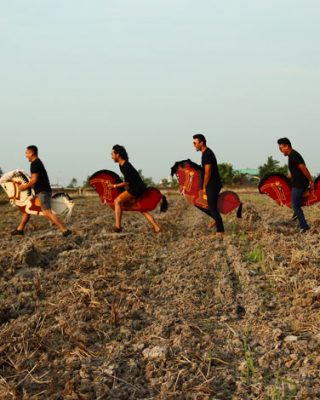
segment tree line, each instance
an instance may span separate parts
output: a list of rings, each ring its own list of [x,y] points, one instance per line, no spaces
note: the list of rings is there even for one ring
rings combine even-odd
[[[231,163],[219,163],[218,166],[219,170],[222,180],[225,185],[234,185],[246,183],[252,183],[257,182],[257,179],[250,180],[246,175],[242,173],[235,169]],[[288,172],[288,168],[287,165],[280,165],[280,162],[276,160],[271,156],[269,156],[264,164],[258,167],[258,178],[261,178],[265,175],[269,173],[281,173],[287,176]],[[142,170],[139,170],[140,175],[147,186],[151,186],[155,187],[159,185],[150,177],[145,177],[142,172]],[[176,179],[177,178],[173,178],[172,182],[167,179],[162,179],[162,186],[174,188],[178,187],[178,183]],[[74,177],[68,186],[72,188],[77,187],[77,181]],[[83,187],[90,187],[89,180],[90,177],[86,177],[88,178],[83,182]]]
[[[224,184],[229,185],[234,185],[244,183],[247,179],[246,175],[241,173],[233,167],[232,163],[219,163],[218,166],[220,174]],[[287,176],[288,170],[287,165],[280,165],[280,161],[276,160],[271,156],[269,156],[264,164],[258,167],[258,174],[260,178],[269,173],[281,173]],[[67,186],[69,188],[77,188],[81,187],[83,188],[90,187],[89,180],[90,176],[85,180],[81,185],[76,178],[72,178]],[[143,175],[142,170],[138,170],[141,176],[147,186],[157,186],[157,184],[151,177],[147,177]],[[171,182],[163,178],[163,185],[169,187],[177,187],[179,182],[174,178]],[[0,167],[0,169],[0,176],[4,173]]]

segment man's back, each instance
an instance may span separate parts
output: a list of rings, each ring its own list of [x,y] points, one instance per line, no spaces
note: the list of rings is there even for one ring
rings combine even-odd
[[[207,147],[205,151],[202,154],[202,166],[204,169],[204,166],[208,164],[211,165],[211,174],[209,182],[209,185],[213,185],[217,187],[222,186],[221,178],[220,175],[218,167],[217,159],[216,159],[215,155],[211,149]]]
[[[292,150],[288,157],[288,164],[289,170],[291,174],[292,180],[292,185],[293,187],[305,189],[309,186],[309,182],[307,178],[298,166],[301,164],[305,165],[305,162],[302,156],[297,151],[293,150]]]
[[[39,158],[38,158],[31,162],[31,174],[34,174],[32,173],[38,174],[38,178],[37,181],[34,186],[35,193],[37,194],[41,192],[51,192],[51,188],[50,183],[47,172],[42,162]]]

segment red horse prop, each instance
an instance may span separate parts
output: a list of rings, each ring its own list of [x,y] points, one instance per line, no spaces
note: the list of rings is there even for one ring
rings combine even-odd
[[[175,163],[171,170],[171,175],[177,177],[181,194],[187,199],[187,201],[209,215],[210,215],[207,199],[202,190],[202,167],[188,159],[181,161]],[[218,209],[220,213],[227,214],[236,209],[237,209],[237,217],[241,219],[242,209],[242,204],[238,195],[234,192],[228,190],[220,193],[218,200]]]
[[[90,184],[98,194],[103,204],[108,204],[114,210],[114,201],[124,189],[115,188],[110,188],[109,185],[117,184],[122,182],[121,178],[114,172],[107,170],[100,170],[92,175],[89,179]],[[123,210],[124,211],[149,212],[154,210],[161,201],[160,211],[163,212],[167,211],[168,206],[166,198],[158,189],[150,187],[144,194],[133,202],[128,203],[124,205]]]
[[[283,174],[272,173],[264,176],[261,180],[259,184],[259,193],[267,195],[277,202],[278,205],[283,206],[292,207],[291,201],[292,189],[292,185],[290,180]],[[307,189],[303,197],[302,206],[309,206],[314,204],[320,201],[320,176],[314,181],[314,189],[312,190]]]

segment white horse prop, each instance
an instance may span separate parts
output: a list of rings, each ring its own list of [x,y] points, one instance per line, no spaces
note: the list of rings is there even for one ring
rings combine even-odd
[[[8,196],[12,205],[18,207],[21,212],[33,215],[43,215],[41,208],[39,199],[35,195],[33,189],[28,189],[20,192],[18,189],[19,185],[28,183],[30,179],[24,171],[19,169],[17,170],[8,172],[0,177],[0,184]],[[66,217],[70,217],[74,206],[74,203],[68,195],[64,193],[57,193],[52,196],[51,205],[52,210],[55,214],[62,215],[66,215]]]

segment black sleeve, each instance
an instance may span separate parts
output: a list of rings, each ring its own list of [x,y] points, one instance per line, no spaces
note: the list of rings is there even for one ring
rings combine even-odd
[[[133,173],[131,165],[128,162],[123,165],[123,174],[125,182],[130,183],[133,179]]]
[[[40,173],[40,167],[38,163],[37,162],[33,162],[31,165],[30,171],[31,169],[31,174],[35,173],[38,174]]]
[[[294,163],[295,164],[298,166],[300,164],[306,165],[305,164],[303,157],[300,154],[296,153],[298,154],[294,154],[293,160],[292,160]]]
[[[204,154],[203,161],[203,165],[212,164],[210,165],[215,165],[216,162],[215,157],[212,153],[206,153],[208,154]]]
[[[203,159],[202,161],[203,165],[212,164],[212,159],[211,161],[210,153],[207,153],[203,155]]]
[[[202,164],[204,165],[208,164],[208,159],[207,154],[204,154],[202,158]]]

